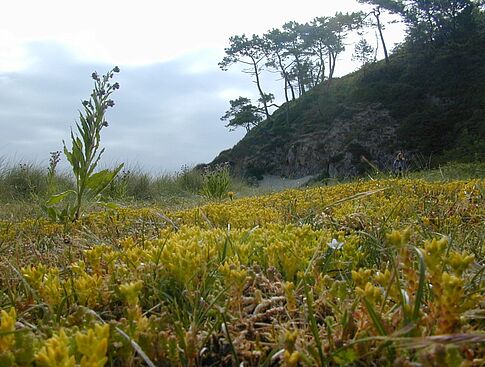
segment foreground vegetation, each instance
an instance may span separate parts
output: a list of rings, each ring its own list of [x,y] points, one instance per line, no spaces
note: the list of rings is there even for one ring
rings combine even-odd
[[[381,179],[299,190],[289,190],[269,195],[213,202],[183,210],[120,207],[90,213],[74,223],[57,224],[38,217],[24,220],[5,220],[0,222],[0,309],[0,366],[10,366],[197,365],[315,365],[480,366],[485,362],[484,297],[484,180],[426,182],[419,179]]]

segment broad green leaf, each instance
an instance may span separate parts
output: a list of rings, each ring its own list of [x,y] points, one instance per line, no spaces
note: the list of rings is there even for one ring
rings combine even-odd
[[[75,195],[77,193],[73,190],[68,190],[59,194],[53,195],[50,198],[47,202],[46,205],[51,206],[58,204],[60,202],[65,199],[68,195],[73,194]]]
[[[45,210],[50,220],[55,221],[53,222],[57,221],[58,217],[58,214],[55,208],[51,207],[45,207]]]
[[[94,196],[98,195],[102,191],[103,191],[116,176],[123,166],[122,164],[113,171],[106,169],[96,173],[92,175],[88,178],[86,183],[86,187],[91,190]]]
[[[95,195],[100,192],[103,188],[109,184],[114,177],[113,172],[107,169],[95,173],[88,178],[86,183],[86,187],[92,191]]]

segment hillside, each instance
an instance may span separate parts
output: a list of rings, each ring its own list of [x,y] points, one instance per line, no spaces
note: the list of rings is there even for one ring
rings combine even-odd
[[[391,56],[389,64],[382,62],[368,64],[358,71],[341,78],[320,84],[294,101],[290,102],[288,118],[285,104],[275,111],[271,119],[264,121],[254,128],[233,148],[220,153],[213,163],[230,161],[235,172],[244,176],[261,178],[264,173],[289,177],[299,177],[307,175],[318,175],[322,177],[351,176],[361,174],[372,166],[362,160],[362,156],[381,169],[389,169],[397,150],[405,150],[409,165],[435,164],[451,161],[483,161],[485,157],[485,49],[485,29],[482,13],[481,19],[466,37],[454,41],[423,45],[409,41],[400,46]]]

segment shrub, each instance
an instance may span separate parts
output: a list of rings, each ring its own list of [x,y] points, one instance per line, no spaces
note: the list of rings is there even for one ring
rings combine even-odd
[[[208,168],[204,174],[204,181],[202,189],[202,194],[210,199],[215,199],[220,200],[224,198],[227,194],[231,182],[228,164],[225,163],[217,165],[212,169]]]
[[[204,177],[200,170],[196,169],[190,169],[187,165],[183,165],[181,169],[177,176],[176,180],[178,185],[185,191],[192,193],[196,193],[200,192],[204,184]]]

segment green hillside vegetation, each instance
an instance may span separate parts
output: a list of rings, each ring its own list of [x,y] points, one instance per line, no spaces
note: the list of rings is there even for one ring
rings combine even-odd
[[[267,119],[254,128],[233,148],[223,152],[216,158],[215,162],[229,161],[238,162],[244,157],[252,156],[261,148],[260,154],[270,154],[283,145],[304,135],[327,130],[342,119],[351,118],[353,113],[367,106],[376,106],[380,109],[386,109],[398,124],[396,138],[388,142],[382,150],[391,151],[403,149],[427,160],[431,157],[431,164],[437,165],[449,161],[471,162],[482,161],[485,157],[485,51],[485,13],[476,8],[466,19],[460,28],[450,35],[445,34],[445,30],[438,30],[433,41],[422,41],[410,27],[406,41],[389,56],[389,61],[369,62],[358,71],[340,78],[327,79],[293,101],[284,104]],[[247,175],[259,176],[263,173],[272,173],[276,167],[263,165],[239,169]],[[359,143],[341,148],[352,150],[355,157],[365,156],[372,159]],[[362,165],[357,158],[356,165]]]

